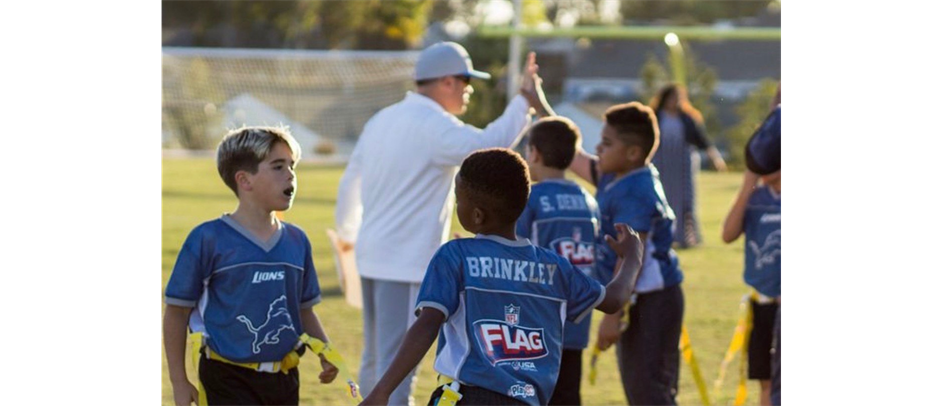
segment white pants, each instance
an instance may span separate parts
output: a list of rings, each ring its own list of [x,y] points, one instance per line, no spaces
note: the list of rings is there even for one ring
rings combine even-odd
[[[419,290],[420,284],[416,283],[399,282],[362,278],[361,282],[363,303],[363,318],[364,348],[360,367],[359,384],[364,397],[369,394],[389,367],[401,344],[408,328],[415,322],[416,318],[413,312]],[[416,370],[413,370],[393,392],[389,399],[389,405],[415,405],[411,394],[414,388]]]

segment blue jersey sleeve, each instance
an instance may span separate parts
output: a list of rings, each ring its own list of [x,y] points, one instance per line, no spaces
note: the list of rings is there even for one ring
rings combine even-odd
[[[523,238],[531,238],[530,233],[532,229],[532,224],[534,219],[535,213],[529,201],[528,203],[519,217],[516,223],[516,236]]]
[[[203,236],[202,227],[198,227],[189,234],[180,251],[165,291],[165,300],[167,304],[185,307],[195,307],[202,293],[203,281],[209,278],[212,272],[208,255],[203,255]]]
[[[651,231],[652,223],[656,209],[653,203],[649,200],[641,196],[633,195],[629,195],[624,198],[618,200],[614,207],[614,212],[612,218],[614,223],[624,223],[639,233],[645,233]]]
[[[605,289],[600,283],[576,269],[567,260],[563,259],[559,263],[562,274],[567,281],[568,290],[567,305],[567,320],[577,323],[590,314],[592,310],[601,303],[605,296]]]
[[[428,307],[434,308],[444,313],[446,320],[459,309],[459,295],[463,288],[462,267],[461,258],[455,249],[457,240],[445,244],[439,249],[431,260],[420,288],[415,310],[417,316],[421,308]]]
[[[310,242],[306,235],[302,234],[305,245],[305,260],[300,299],[300,309],[310,308],[321,301],[321,292],[315,268],[313,262],[313,254]]]

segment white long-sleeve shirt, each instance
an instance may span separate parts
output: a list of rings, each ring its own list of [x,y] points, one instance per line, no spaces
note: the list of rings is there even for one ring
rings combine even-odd
[[[522,96],[514,96],[501,116],[482,130],[464,123],[428,97],[409,91],[403,100],[380,111],[367,122],[340,181],[335,215],[338,234],[344,241],[355,242],[357,267],[361,276],[374,279],[418,283],[422,281],[429,262],[436,251],[448,238],[454,203],[454,178],[463,159],[476,150],[494,147],[511,147],[517,143],[529,121],[528,104]]]

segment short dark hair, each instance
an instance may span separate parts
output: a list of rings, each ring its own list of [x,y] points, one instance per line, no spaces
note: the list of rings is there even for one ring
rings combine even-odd
[[[558,169],[566,169],[573,162],[577,146],[581,139],[580,129],[569,119],[558,115],[541,119],[532,126],[529,131],[529,144],[542,155],[544,165]]]
[[[647,157],[651,157],[657,149],[659,142],[659,130],[656,116],[651,108],[646,106],[639,102],[630,102],[611,106],[604,114],[604,121],[615,130],[620,140],[630,146],[636,145],[640,147]]]
[[[529,196],[529,173],[526,163],[518,153],[506,148],[492,148],[478,151],[471,154],[463,161],[458,174],[461,180],[461,185],[468,192],[468,197],[474,205],[494,214],[501,223],[514,223],[527,204]]]

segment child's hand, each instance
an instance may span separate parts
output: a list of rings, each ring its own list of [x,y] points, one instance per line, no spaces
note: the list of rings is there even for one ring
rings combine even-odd
[[[189,381],[184,383],[176,384],[172,385],[175,405],[178,406],[189,406],[192,404],[198,404],[198,391]]]
[[[339,372],[338,368],[329,362],[327,360],[322,354],[318,354],[321,361],[322,369],[323,369],[319,376],[320,382],[326,384],[331,382],[335,379]]]
[[[644,247],[637,232],[632,229],[623,223],[616,223],[615,226],[617,234],[617,239],[609,235],[605,235],[605,241],[613,251],[615,251],[618,257],[628,259],[636,259],[639,264],[643,257]]]

